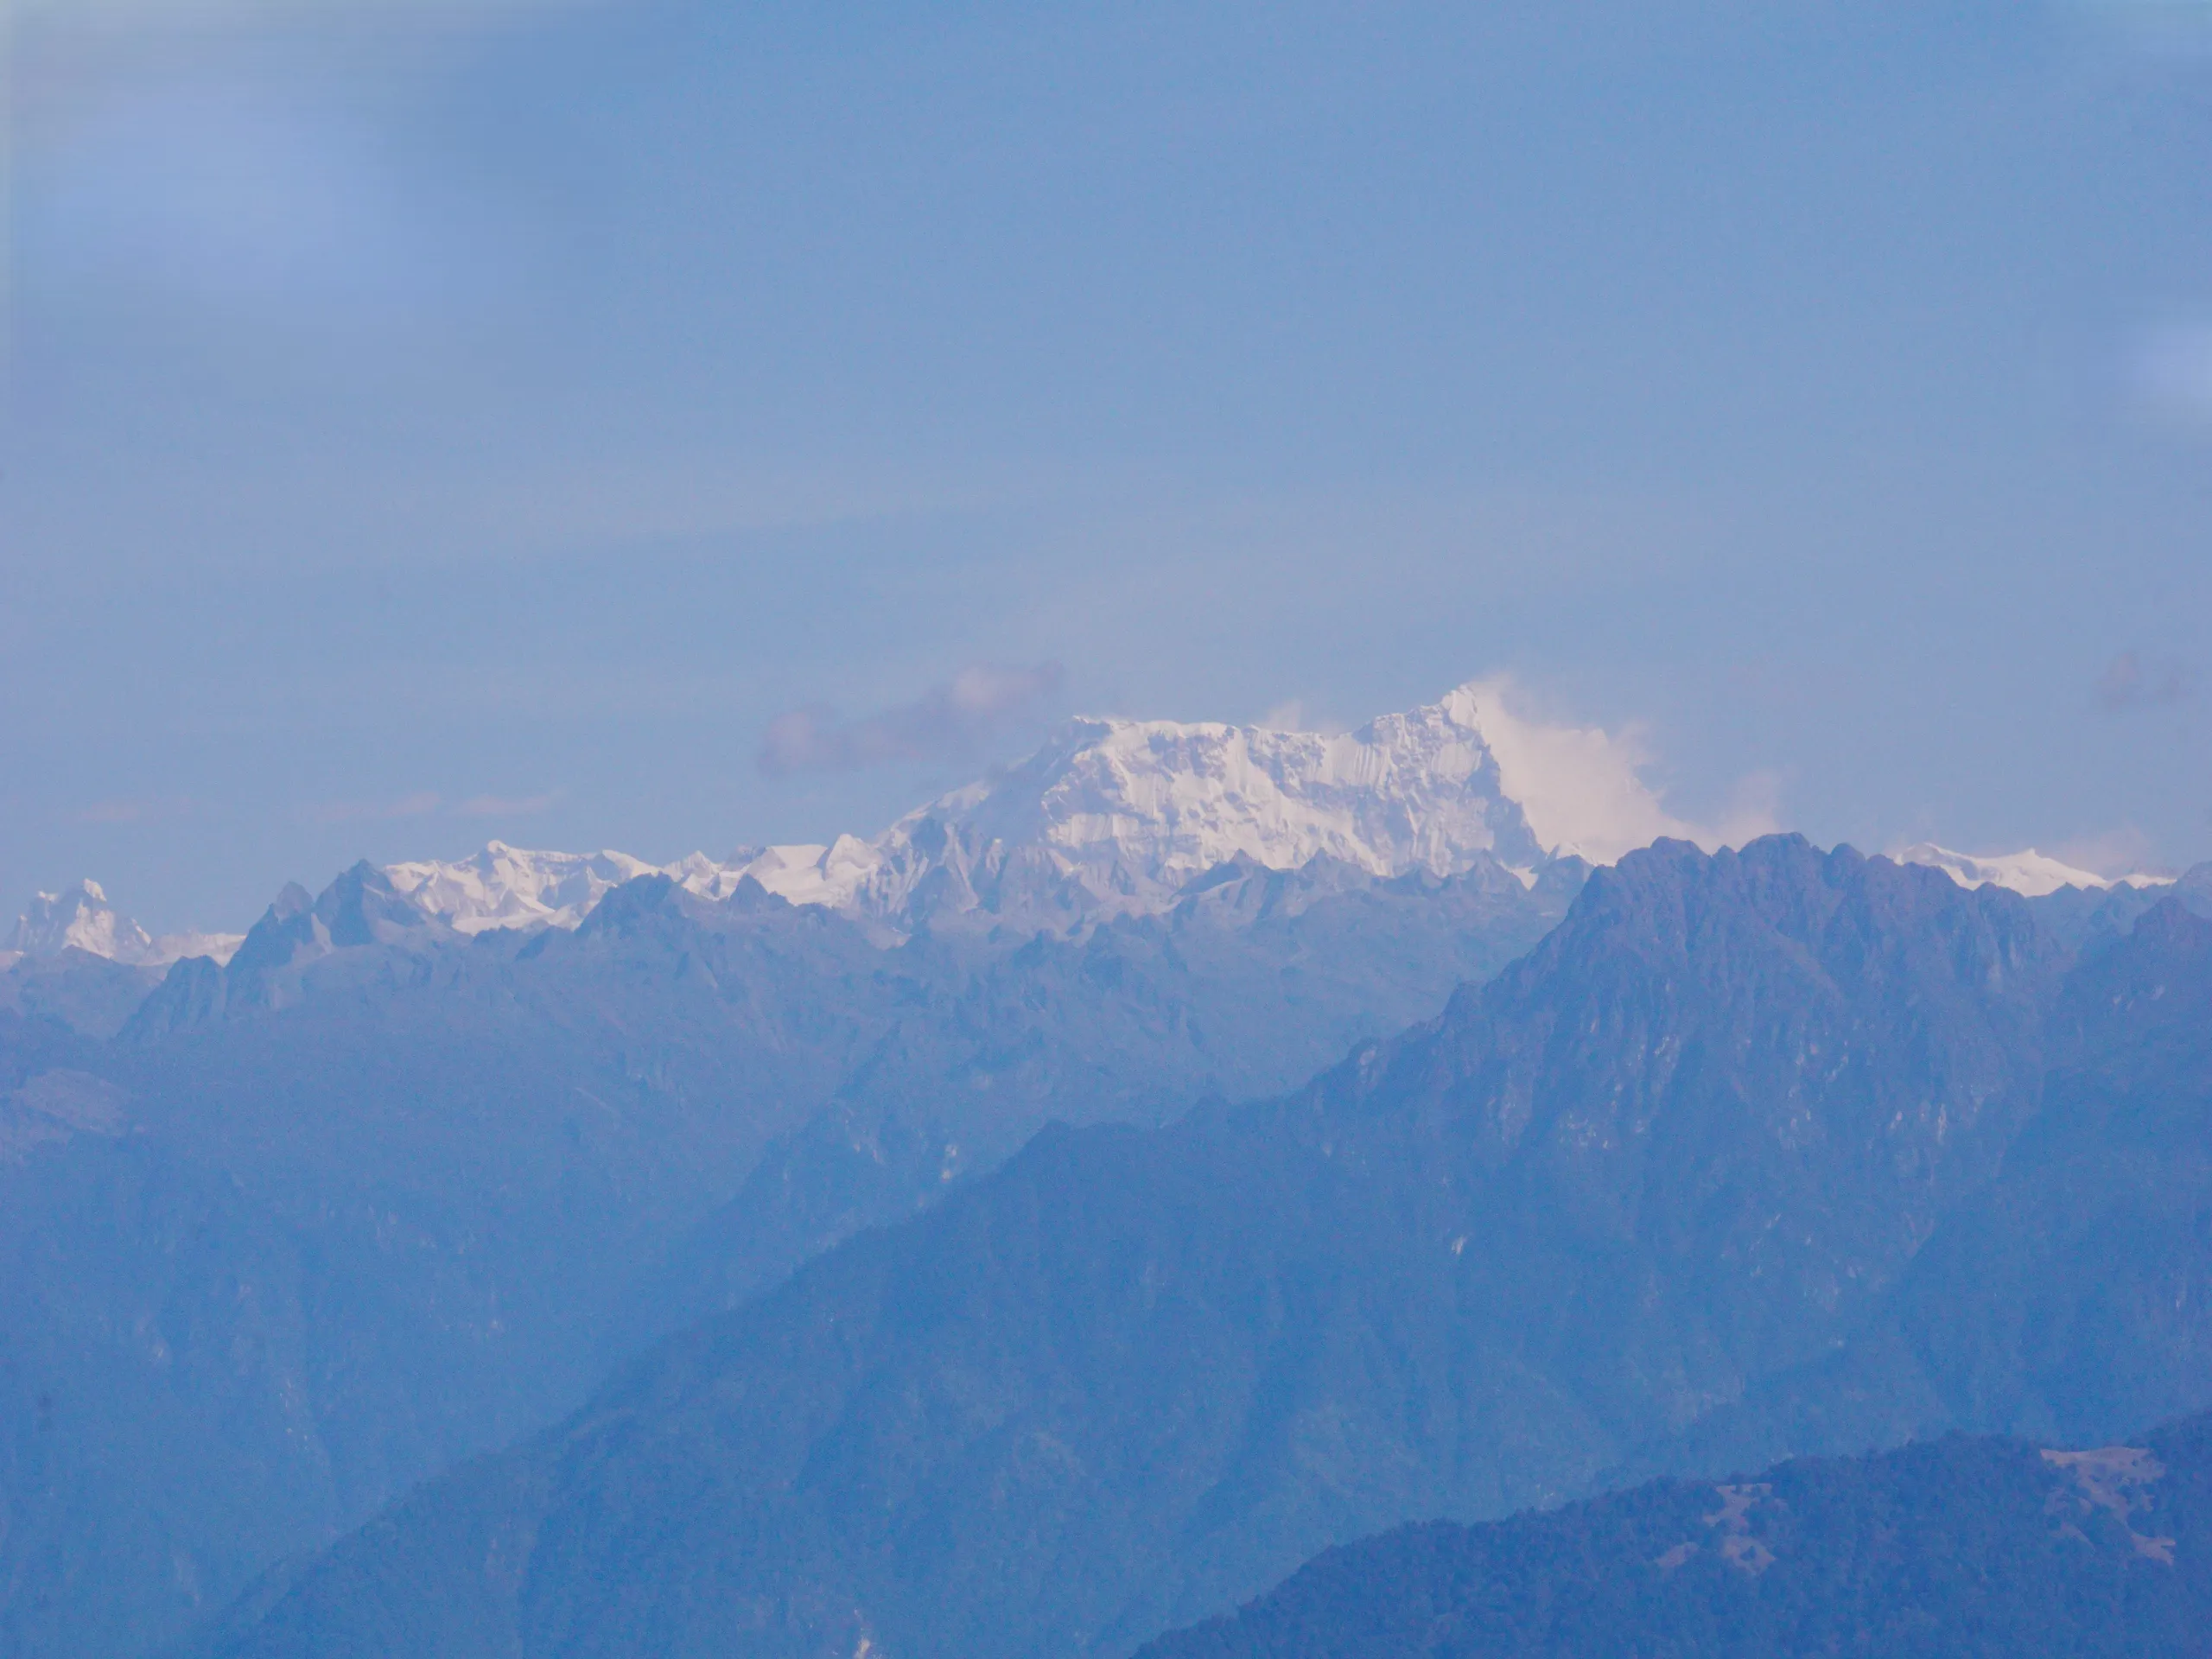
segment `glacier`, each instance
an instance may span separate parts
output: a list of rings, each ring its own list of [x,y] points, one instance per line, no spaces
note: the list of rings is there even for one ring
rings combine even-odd
[[[1963,887],[1995,885],[2031,898],[2045,897],[2063,888],[2107,889],[2117,887],[2149,887],[2171,884],[2173,878],[2138,873],[2108,878],[2068,864],[2031,848],[2012,854],[1979,855],[1964,854],[1924,841],[1904,848],[1892,855],[1900,862],[1917,864],[1942,870]]]

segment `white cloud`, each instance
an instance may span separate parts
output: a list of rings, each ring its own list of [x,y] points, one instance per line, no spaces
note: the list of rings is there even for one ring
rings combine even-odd
[[[1475,720],[1497,761],[1505,793],[1519,802],[1540,842],[1604,864],[1662,836],[1691,841],[1709,849],[1740,843],[1778,829],[1775,809],[1777,782],[1771,774],[1757,774],[1741,783],[1729,812],[1718,823],[1700,824],[1673,815],[1642,775],[1651,759],[1639,728],[1611,733],[1597,728],[1548,724],[1524,715],[1525,701],[1510,677],[1499,677],[1464,688],[1479,711]]]
[[[771,721],[757,760],[761,771],[773,777],[815,770],[849,770],[899,761],[969,756],[1001,721],[1027,711],[1058,690],[1064,676],[1058,663],[1028,666],[971,665],[907,703],[850,721],[819,706],[792,710]]]
[[[420,791],[394,800],[379,802],[346,801],[316,803],[303,808],[302,816],[310,823],[329,824],[368,821],[389,821],[425,817],[437,811],[442,803],[437,793]]]
[[[453,810],[461,816],[474,817],[508,817],[536,814],[550,809],[563,798],[563,791],[555,791],[525,797],[501,797],[486,794],[475,796],[460,804]]]

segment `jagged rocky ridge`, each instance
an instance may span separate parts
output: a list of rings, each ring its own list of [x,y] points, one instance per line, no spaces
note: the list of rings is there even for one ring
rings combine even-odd
[[[2034,1377],[2084,1439],[2135,1431],[2134,1410],[2207,1405],[2204,1298],[2102,1294],[2110,1252],[2037,1254],[2053,1194],[2009,1198],[2014,1151],[2059,1135],[2084,1054],[2145,1084],[2170,1125],[2202,1109],[2212,1017],[2180,969],[2212,930],[2174,902],[2080,965],[2018,894],[1778,837],[1718,857],[1667,842],[1595,874],[1564,925],[1522,963],[1402,1039],[1363,1047],[1310,1088],[1272,1104],[1203,1111],[1173,1128],[1048,1132],[1000,1172],[899,1229],[850,1240],[766,1295],[671,1341],[620,1376],[566,1425],[426,1486],[380,1522],[264,1586],[202,1649],[223,1655],[697,1653],[1037,1655],[1112,1654],[1256,1592],[1319,1548],[1414,1518],[1494,1516],[1618,1482],[1906,1317],[1922,1274],[1982,1236],[2012,1240],[2022,1286],[2050,1306],[2099,1306],[2099,1351],[2131,1386],[2099,1394],[2044,1363],[2036,1323],[1996,1312],[1967,1345],[1986,1375]],[[2190,1173],[2143,1159],[2102,1164],[2106,1214],[2194,1215]],[[1996,1391],[1964,1386],[1875,1428],[1986,1427]],[[2212,1244],[2174,1224],[2158,1271],[2202,1282]],[[2147,975],[2168,1013],[2145,1023],[2101,987]],[[1787,1451],[1802,1418],[1769,1414]]]

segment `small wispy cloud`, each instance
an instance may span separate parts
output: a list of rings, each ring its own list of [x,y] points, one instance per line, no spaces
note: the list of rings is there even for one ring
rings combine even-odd
[[[846,770],[915,760],[963,758],[973,753],[1002,721],[1030,710],[1058,690],[1064,677],[1059,664],[1048,663],[1030,666],[972,665],[906,704],[849,721],[817,704],[787,713],[770,722],[756,760],[761,771],[772,777],[805,771]]]
[[[2173,658],[2151,659],[2131,649],[2118,653],[2098,676],[2091,689],[2097,706],[2107,714],[2118,714],[2138,709],[2171,705],[2186,700],[2194,690],[2194,677],[2188,664]]]
[[[420,791],[385,802],[327,802],[311,804],[302,809],[301,816],[310,823],[330,824],[357,822],[399,820],[429,816],[439,810],[442,798],[434,792]]]
[[[472,817],[506,817],[531,815],[548,810],[562,798],[562,791],[556,791],[526,797],[501,797],[486,794],[475,796],[460,804],[453,810],[460,816]]]
[[[2126,45],[2157,54],[2196,58],[2212,53],[2212,0],[2074,0],[2073,10],[2114,32]]]
[[[1344,722],[1317,715],[1302,699],[1289,699],[1269,707],[1259,718],[1257,723],[1261,729],[1289,732],[1312,732],[1328,736],[1340,735],[1351,729]]]
[[[192,816],[198,809],[196,803],[188,798],[174,798],[115,799],[94,803],[69,814],[69,822],[86,825],[118,825],[171,821]]]
[[[2054,855],[2070,866],[2110,878],[2141,874],[2159,874],[2168,873],[2161,864],[2156,846],[2149,836],[2131,824],[2095,833],[2076,836],[2057,842],[2052,849]]]
[[[2150,413],[2165,421],[2212,434],[2212,321],[2170,324],[2145,334],[2138,342],[2133,364],[2132,382],[2136,397]]]

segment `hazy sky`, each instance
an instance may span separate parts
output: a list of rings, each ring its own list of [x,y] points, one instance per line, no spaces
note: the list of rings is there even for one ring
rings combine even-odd
[[[1643,728],[1672,806],[1711,819],[1746,786],[1817,839],[1880,849],[1913,839],[2176,866],[2212,855],[2212,7],[2198,4],[1657,3],[1448,6],[485,4],[16,0],[8,438],[0,502],[0,904],[86,874],[153,925],[245,925],[287,877],[317,886],[353,858],[459,855],[485,840],[667,855],[873,829],[1076,710],[1350,724],[1498,671],[1559,717]]]

